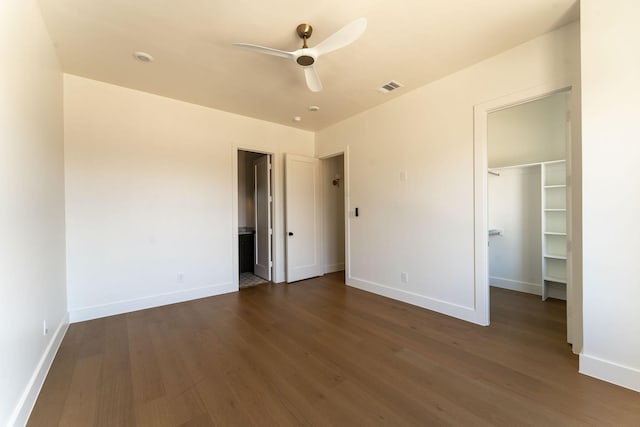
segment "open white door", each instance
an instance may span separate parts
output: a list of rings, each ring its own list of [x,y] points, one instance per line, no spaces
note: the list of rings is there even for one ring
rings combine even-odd
[[[292,282],[322,275],[320,221],[320,201],[321,189],[319,175],[319,161],[313,158],[296,155],[285,154],[286,233],[286,264],[287,282]]]
[[[255,211],[255,257],[254,274],[271,282],[272,252],[272,234],[271,217],[272,207],[271,184],[271,163],[269,155],[265,155],[253,161],[254,173]]]

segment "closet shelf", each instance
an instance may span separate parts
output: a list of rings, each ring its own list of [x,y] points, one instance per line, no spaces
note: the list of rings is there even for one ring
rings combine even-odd
[[[564,161],[556,162],[542,162],[541,167],[541,181],[542,185],[541,198],[542,257],[542,275],[544,279],[541,299],[546,300],[549,295],[549,283],[567,284],[567,254],[566,250],[567,232],[567,216],[566,193],[567,186],[566,165]],[[555,294],[557,298],[562,294]],[[562,289],[566,293],[566,288]]]

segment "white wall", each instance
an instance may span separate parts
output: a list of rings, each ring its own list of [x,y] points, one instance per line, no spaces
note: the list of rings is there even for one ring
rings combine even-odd
[[[640,134],[638,101],[640,97],[640,57],[638,53],[640,2],[633,0],[620,0],[604,2],[595,0],[583,0],[581,4],[583,145],[582,150],[583,158],[584,338],[584,350],[580,360],[580,371],[640,391],[640,264],[637,259],[640,252],[640,198],[638,190],[640,179]]]
[[[564,91],[547,97],[490,113],[488,117],[488,166],[492,168],[533,163],[565,159],[565,135],[567,105],[567,95]]]
[[[20,425],[25,423],[67,325],[65,279],[62,76],[56,56],[35,1],[24,0],[0,3],[0,128],[0,276],[2,281],[0,292],[0,425]],[[43,322],[47,322],[48,334],[43,335]]]
[[[489,236],[489,263],[490,285],[542,295],[541,246],[541,198],[540,165],[535,166],[495,169],[500,175],[488,175],[488,216],[489,224],[503,230],[503,235]]]
[[[313,133],[256,120],[71,75],[65,75],[65,160],[67,203],[68,299],[72,321],[106,315],[234,290],[238,275],[233,260],[237,247],[237,215],[233,206],[237,198],[237,148],[274,152],[276,163],[275,195],[276,245],[276,281],[284,278],[282,171],[282,153],[313,154]]]
[[[475,308],[476,288],[474,281],[474,199],[473,106],[530,87],[557,83],[570,85],[579,82],[579,24],[574,23],[430,84],[319,132],[316,137],[316,152],[320,157],[349,146],[349,211],[359,206],[361,215],[350,219],[350,260],[351,276],[346,279],[349,284],[468,320],[480,322],[479,311]],[[408,283],[401,283],[401,272],[408,272]],[[400,180],[404,172],[407,180]]]
[[[344,154],[326,159],[321,161],[322,169],[323,205],[323,244],[324,262],[323,271],[326,273],[345,270],[345,237],[344,191],[345,182],[344,175]],[[338,185],[333,185],[333,181],[336,176],[340,176]]]

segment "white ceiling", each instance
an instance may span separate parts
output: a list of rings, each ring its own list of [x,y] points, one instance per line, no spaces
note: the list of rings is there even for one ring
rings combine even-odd
[[[310,130],[318,130],[575,20],[579,18],[578,0],[323,0],[317,1],[277,0],[38,0],[65,72],[273,122]],[[308,45],[313,46],[359,16],[369,20],[365,34],[353,44],[320,58],[316,66],[325,89],[315,94],[307,89],[302,70],[294,63],[281,58],[248,52],[231,46],[235,42],[252,43],[288,51],[297,50],[301,45],[294,28],[301,23],[309,23],[315,28]],[[390,80],[400,81],[405,86],[385,96],[375,89]],[[133,51],[146,51],[156,59],[153,63],[145,64],[133,59]],[[309,105],[319,105],[320,112],[308,112]],[[302,116],[302,122],[292,122],[292,116]]]

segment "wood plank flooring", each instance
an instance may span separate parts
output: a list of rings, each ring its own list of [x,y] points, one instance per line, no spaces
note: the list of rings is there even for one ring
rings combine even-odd
[[[29,421],[29,426],[190,426],[355,425],[570,426],[576,425],[613,426],[640,426],[640,394],[577,373],[578,363],[565,341],[565,303],[559,300],[540,301],[540,297],[499,289],[491,289],[492,326],[481,327],[345,286],[341,272],[326,276],[289,285],[260,285],[235,293],[74,324],[68,330]]]

